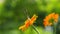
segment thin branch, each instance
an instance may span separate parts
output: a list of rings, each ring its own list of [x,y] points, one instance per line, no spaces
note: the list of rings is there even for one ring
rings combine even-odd
[[[40,33],[34,25],[32,25],[33,29],[39,34],[40,34]]]

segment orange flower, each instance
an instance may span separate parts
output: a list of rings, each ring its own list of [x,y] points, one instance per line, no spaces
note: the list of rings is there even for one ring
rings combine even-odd
[[[35,13],[31,19],[29,18],[26,20],[24,25],[20,27],[19,26],[19,31],[21,29],[23,31],[30,26],[33,25],[33,24],[36,20],[38,16],[36,16]]]
[[[45,17],[44,21],[43,25],[44,23],[44,26],[46,26],[50,25],[51,27],[52,23],[52,22],[49,21],[53,19],[53,22],[56,22],[57,24],[59,15],[54,13],[51,14],[49,14],[49,15]]]

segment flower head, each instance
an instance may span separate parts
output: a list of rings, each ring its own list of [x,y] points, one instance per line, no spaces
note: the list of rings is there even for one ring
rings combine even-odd
[[[56,22],[57,24],[59,15],[54,13],[52,13],[50,14],[49,15],[45,17],[44,21],[43,25],[44,23],[44,26],[52,25],[53,23],[51,22]]]
[[[20,27],[19,26],[19,31],[21,29],[23,31],[30,26],[33,25],[33,24],[36,20],[38,16],[36,16],[35,13],[31,19],[29,18],[26,20],[24,25]]]

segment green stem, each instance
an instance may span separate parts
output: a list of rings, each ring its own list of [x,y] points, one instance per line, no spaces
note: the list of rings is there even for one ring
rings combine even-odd
[[[54,34],[56,34],[56,24],[54,24]]]
[[[39,32],[34,25],[32,25],[33,29],[38,33],[36,34],[41,34]]]

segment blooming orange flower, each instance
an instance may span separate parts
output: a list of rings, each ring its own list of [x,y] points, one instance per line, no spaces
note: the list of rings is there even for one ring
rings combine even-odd
[[[52,25],[52,22],[49,21],[53,19],[53,22],[56,22],[57,24],[59,15],[54,13],[52,13],[50,14],[49,15],[45,17],[44,21],[43,25],[44,23],[44,26]]]
[[[38,16],[36,16],[35,13],[31,19],[29,18],[26,20],[24,25],[20,27],[19,26],[19,31],[21,29],[23,31],[31,25],[33,25],[33,24],[36,20]]]

